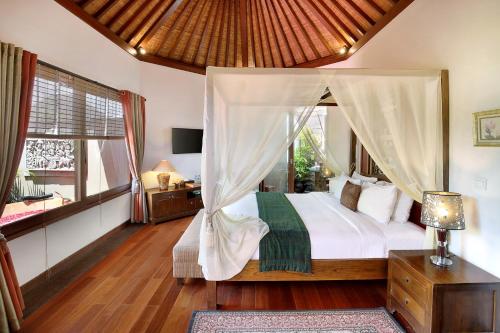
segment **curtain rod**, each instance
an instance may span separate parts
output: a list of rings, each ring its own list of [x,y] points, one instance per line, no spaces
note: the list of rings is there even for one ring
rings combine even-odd
[[[96,84],[100,86],[111,90],[117,93],[120,93],[121,91],[115,88],[106,85],[96,81],[92,80],[80,75],[61,68],[52,64],[39,60],[37,62],[42,65],[59,71],[73,76],[86,81]]]

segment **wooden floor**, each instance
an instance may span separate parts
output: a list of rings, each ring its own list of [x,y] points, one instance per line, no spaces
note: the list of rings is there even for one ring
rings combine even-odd
[[[172,276],[172,248],[188,225],[192,218],[187,218],[154,226],[146,226],[133,235],[107,257],[27,318],[22,327],[22,332],[186,332],[192,311],[206,309],[205,283],[201,280],[189,281],[180,287]],[[219,302],[223,304],[221,310],[310,309],[366,308],[384,306],[386,294],[385,282],[374,282],[269,283],[223,283],[219,289]]]

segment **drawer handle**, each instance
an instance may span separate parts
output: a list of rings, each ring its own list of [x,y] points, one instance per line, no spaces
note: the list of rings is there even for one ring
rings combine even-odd
[[[408,277],[406,277],[405,280],[406,283],[410,283],[410,278]]]
[[[409,304],[409,300],[407,299],[405,299],[404,303],[405,301],[405,305],[408,305]]]

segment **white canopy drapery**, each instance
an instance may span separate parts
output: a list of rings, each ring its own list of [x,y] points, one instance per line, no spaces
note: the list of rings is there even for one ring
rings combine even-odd
[[[322,139],[318,140],[318,137],[314,135],[313,131],[307,123],[304,128],[308,131],[303,131],[305,137],[309,144],[313,149],[317,158],[319,158],[326,167],[336,175],[340,175],[343,171],[346,175],[349,171],[349,164],[341,164],[336,157],[337,153],[335,149],[338,145],[334,136],[335,127],[339,128],[339,124],[335,124],[335,120],[339,118],[331,114],[335,112],[342,112],[336,108],[329,108],[326,113],[326,117],[321,117],[318,111],[318,107],[316,107],[309,118],[312,119],[319,124]]]
[[[417,201],[421,201],[424,190],[443,187],[443,155],[440,71],[408,70],[370,70],[346,69],[329,76],[328,85],[351,127],[371,157],[387,177],[400,189]]]
[[[202,193],[205,209],[200,238],[199,263],[207,280],[220,280],[229,279],[241,271],[257,248],[260,240],[268,231],[267,225],[259,218],[228,216],[222,212],[222,208],[238,200],[257,186],[260,181],[266,176],[286,150],[305,123],[327,88],[331,91],[356,134],[369,153],[393,182],[412,197],[420,200],[423,189],[442,189],[442,148],[440,108],[440,71],[393,71],[318,69],[234,69],[209,67],[207,71],[202,162]],[[295,119],[293,129],[289,125],[290,119]],[[408,134],[414,136],[416,141],[404,136]],[[297,108],[303,108],[297,118]]]
[[[299,132],[323,93],[325,85],[318,76],[301,71],[293,71],[270,77],[264,74],[266,70],[246,70],[219,68],[208,68],[207,72],[202,161],[202,192],[205,210],[200,237],[200,251],[199,260],[206,280],[221,280],[230,278],[240,272],[256,250],[260,240],[268,231],[267,224],[257,218],[252,217],[238,218],[227,215],[220,209],[235,202],[254,189],[271,170]]]

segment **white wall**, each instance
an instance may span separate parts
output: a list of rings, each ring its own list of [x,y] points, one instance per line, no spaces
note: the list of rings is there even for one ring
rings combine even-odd
[[[39,59],[62,68],[116,88],[140,91],[140,69],[139,62],[52,0],[0,0],[0,40],[13,43],[38,54]],[[10,241],[9,244],[20,283],[25,283],[84,246],[95,240],[108,231],[129,219],[130,215],[130,195],[127,194],[98,206]]]
[[[147,99],[146,118],[146,148],[143,167],[143,171],[151,170],[160,160],[167,159],[174,165],[179,175],[185,178],[191,178],[200,174],[201,154],[172,154],[171,137],[171,127],[192,128],[203,128],[204,86],[205,76],[146,63],[141,63],[141,95]],[[158,187],[155,175],[149,173],[144,177],[146,187]]]
[[[453,233],[451,247],[453,251],[495,275],[500,276],[500,148],[473,147],[472,134],[472,113],[485,110],[500,109],[500,1],[496,0],[471,1],[467,0],[416,0],[387,26],[348,60],[329,67],[378,68],[425,68],[448,69],[450,78],[450,190],[462,193],[465,197],[465,209],[467,221],[467,230]],[[487,179],[487,190],[481,190],[474,185],[477,178]]]
[[[119,197],[70,217],[49,225],[45,228],[39,229],[8,242],[20,284],[24,284],[67,257],[90,243],[130,218],[130,195],[126,194]]]

